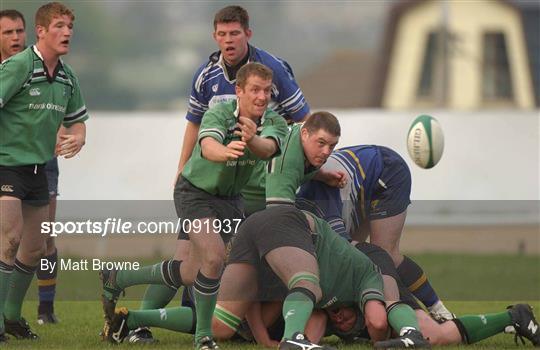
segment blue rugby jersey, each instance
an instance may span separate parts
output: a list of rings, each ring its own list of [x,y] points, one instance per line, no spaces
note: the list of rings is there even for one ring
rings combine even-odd
[[[198,69],[194,76],[186,119],[200,125],[204,113],[210,108],[219,103],[228,101],[236,98],[235,89],[236,79],[229,79],[222,56],[219,51],[212,54],[207,62]],[[269,67],[273,72],[273,83],[269,107],[288,120],[299,121],[309,112],[309,107],[294,77],[291,67],[283,60],[274,56],[267,52],[249,45],[249,62],[259,62]]]
[[[307,210],[324,219],[329,223],[333,230],[346,239],[350,239],[350,233],[355,231],[365,219],[369,217],[370,203],[374,188],[383,170],[383,162],[379,147],[372,145],[361,145],[343,148],[333,152],[323,167],[327,170],[340,170],[345,172],[348,177],[347,185],[341,189],[329,186],[321,182],[312,180],[302,185],[297,194],[297,205],[300,209]]]

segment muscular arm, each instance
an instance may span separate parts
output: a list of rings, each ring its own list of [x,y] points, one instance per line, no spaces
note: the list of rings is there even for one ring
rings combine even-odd
[[[220,143],[216,140],[211,137],[205,137],[200,141],[201,147],[202,156],[206,159],[210,161],[219,162],[226,162],[227,160],[236,159],[243,155],[243,150],[245,147],[245,142],[241,141],[232,141],[226,146]]]
[[[271,138],[265,138],[255,135],[251,140],[247,142],[247,146],[251,152],[255,154],[258,158],[263,159],[269,159],[277,152],[278,148],[277,144],[275,139]]]

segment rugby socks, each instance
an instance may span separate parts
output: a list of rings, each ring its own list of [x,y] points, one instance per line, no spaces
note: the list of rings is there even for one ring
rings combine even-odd
[[[168,305],[171,300],[173,299],[177,292],[177,290],[168,286],[162,285],[150,284],[147,288],[144,295],[140,308],[142,310],[150,310],[155,309],[162,308]]]
[[[295,287],[290,290],[283,304],[282,313],[285,323],[283,338],[292,339],[293,334],[297,332],[304,333],[306,325],[311,315],[316,299],[314,294],[308,289],[301,287]]]
[[[404,303],[400,302],[396,302],[387,307],[387,313],[388,321],[391,326],[398,334],[402,334],[403,330],[411,329],[420,330],[417,318],[414,310],[408,305]]]
[[[492,314],[478,315],[471,315],[459,317],[456,319],[452,320],[456,325],[462,337],[464,343],[471,344],[500,333],[504,331],[506,326],[512,325],[511,314],[507,311]]]
[[[211,324],[217,299],[217,296],[220,284],[220,278],[209,278],[203,275],[201,271],[199,271],[194,284],[194,291],[196,308],[197,326],[196,324],[195,340],[196,342],[204,336],[212,336]]]
[[[397,267],[397,271],[401,280],[414,295],[418,299],[427,307],[430,307],[440,300],[435,291],[430,284],[424,272],[421,267],[408,257],[404,256],[403,262]]]
[[[216,305],[213,316],[218,320],[231,329],[235,332],[237,331],[242,321],[242,319],[226,309],[219,305]]]
[[[186,307],[176,307],[172,308],[163,308],[152,310],[143,310],[129,311],[127,321],[128,329],[135,329],[141,327],[156,327],[184,333],[193,333],[196,318],[193,309]]]
[[[37,266],[27,266],[16,259],[14,269],[9,284],[9,288],[4,307],[4,318],[11,321],[18,321],[21,317],[21,311],[24,298],[37,268]]]
[[[120,289],[124,289],[131,286],[143,284],[156,284],[165,285],[176,290],[182,285],[182,280],[180,274],[180,269],[181,261],[175,260],[168,260],[156,264],[142,267],[138,270],[117,270],[115,285]]]
[[[39,301],[38,311],[38,315],[54,313],[54,302],[56,287],[56,281],[58,265],[57,250],[52,254],[44,257],[47,261],[47,266],[55,266],[52,272],[48,269],[43,270],[39,267],[36,271]]]
[[[0,334],[3,334],[5,332],[4,325],[4,307],[8,292],[9,288],[9,284],[13,271],[14,267],[5,263],[0,260]]]

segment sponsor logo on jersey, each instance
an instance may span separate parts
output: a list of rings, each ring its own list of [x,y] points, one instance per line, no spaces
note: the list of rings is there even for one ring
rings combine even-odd
[[[327,308],[331,306],[337,302],[338,300],[339,299],[335,296],[333,297],[325,304],[321,307],[322,309]]]
[[[220,103],[227,102],[236,99],[236,95],[234,94],[228,94],[224,95],[219,95],[213,96],[209,102],[209,108],[211,108],[216,105]]]
[[[238,165],[239,166],[244,166],[248,165],[250,166],[254,166],[256,162],[256,160],[239,160],[241,161],[233,160],[229,160],[226,162],[226,166],[230,166],[233,167]]]
[[[39,96],[41,93],[39,88],[31,88],[29,91],[29,95],[32,96]]]
[[[1,191],[4,192],[14,192],[13,185],[2,185],[0,188]]]
[[[50,103],[31,103],[27,106],[29,110],[52,110],[57,111],[65,114],[66,108],[63,106]]]

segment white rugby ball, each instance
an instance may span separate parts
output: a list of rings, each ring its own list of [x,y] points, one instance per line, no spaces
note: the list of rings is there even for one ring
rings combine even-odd
[[[420,115],[415,119],[410,128],[408,133],[407,146],[408,152],[413,161],[420,167],[426,169],[432,168],[438,163],[442,156],[444,148],[444,136],[439,122],[434,118],[428,115]]]

